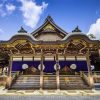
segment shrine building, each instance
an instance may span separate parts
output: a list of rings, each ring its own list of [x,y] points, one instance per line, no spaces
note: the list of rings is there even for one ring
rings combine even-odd
[[[80,30],[78,26],[73,30],[69,33],[60,28],[54,21],[51,17],[52,16],[48,16],[45,20],[43,24],[33,32],[29,33],[22,27],[21,28],[18,32],[18,33],[11,37],[9,40],[5,41],[0,41],[0,53],[4,54],[8,56],[7,60],[9,65],[5,66],[7,67],[3,66],[3,74],[7,75],[7,78],[5,87],[9,89],[26,89],[24,90],[35,89],[45,89],[49,90],[56,89],[64,90],[83,89],[91,89],[95,87],[95,83],[100,81],[100,77],[94,77],[94,72],[97,76],[100,70],[100,41],[91,39],[85,34]],[[6,59],[0,58],[0,63],[2,63]],[[6,68],[6,72],[4,69]]]

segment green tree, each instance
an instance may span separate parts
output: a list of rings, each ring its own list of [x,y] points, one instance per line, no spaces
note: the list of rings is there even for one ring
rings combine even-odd
[[[96,36],[95,35],[90,33],[89,35],[88,33],[88,37],[91,39],[96,39]]]
[[[0,73],[3,73],[4,66],[5,67],[9,65],[9,58],[8,54],[4,53],[0,53],[0,67],[2,68],[2,72]]]

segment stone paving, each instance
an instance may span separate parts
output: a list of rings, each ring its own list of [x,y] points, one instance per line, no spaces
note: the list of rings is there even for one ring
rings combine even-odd
[[[18,90],[20,91],[14,90],[4,90],[0,92],[0,95],[7,95],[5,96],[11,95],[9,96],[16,95],[23,95],[21,96],[28,95],[26,96],[30,95],[39,96],[44,96],[42,95],[47,96],[45,95],[50,96],[54,95],[59,96],[57,95],[64,96],[100,96],[100,91],[90,90],[83,90],[85,91],[81,90],[62,90],[64,91],[60,90],[62,91],[58,90]]]
[[[0,100],[100,100],[100,96],[0,96]]]
[[[12,95],[16,96],[15,95],[19,96],[17,95],[22,96],[30,96],[28,95],[34,96],[32,95],[37,96],[53,96],[51,95],[56,96],[100,96],[100,90],[98,90],[98,91],[94,89],[92,90],[8,90],[3,87],[0,87],[0,96],[4,95],[7,96],[14,96]],[[2,100],[1,98],[0,100]]]

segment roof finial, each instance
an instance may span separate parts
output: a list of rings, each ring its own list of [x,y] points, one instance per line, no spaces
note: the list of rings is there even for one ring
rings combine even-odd
[[[81,31],[78,26],[71,32],[81,32]]]
[[[49,15],[48,15],[46,19],[46,22],[48,20],[49,21],[53,21],[52,17]]]
[[[19,29],[18,33],[27,33],[27,31],[21,26],[20,31]]]

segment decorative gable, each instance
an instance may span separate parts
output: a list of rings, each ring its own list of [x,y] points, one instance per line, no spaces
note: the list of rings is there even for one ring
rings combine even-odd
[[[47,24],[43,29],[43,31],[50,32],[56,32],[54,27],[50,24]]]
[[[58,27],[50,16],[48,16],[45,21],[43,25],[41,25],[38,29],[31,33],[37,40],[48,41],[53,41],[62,40],[68,33],[63,30],[59,27]]]

